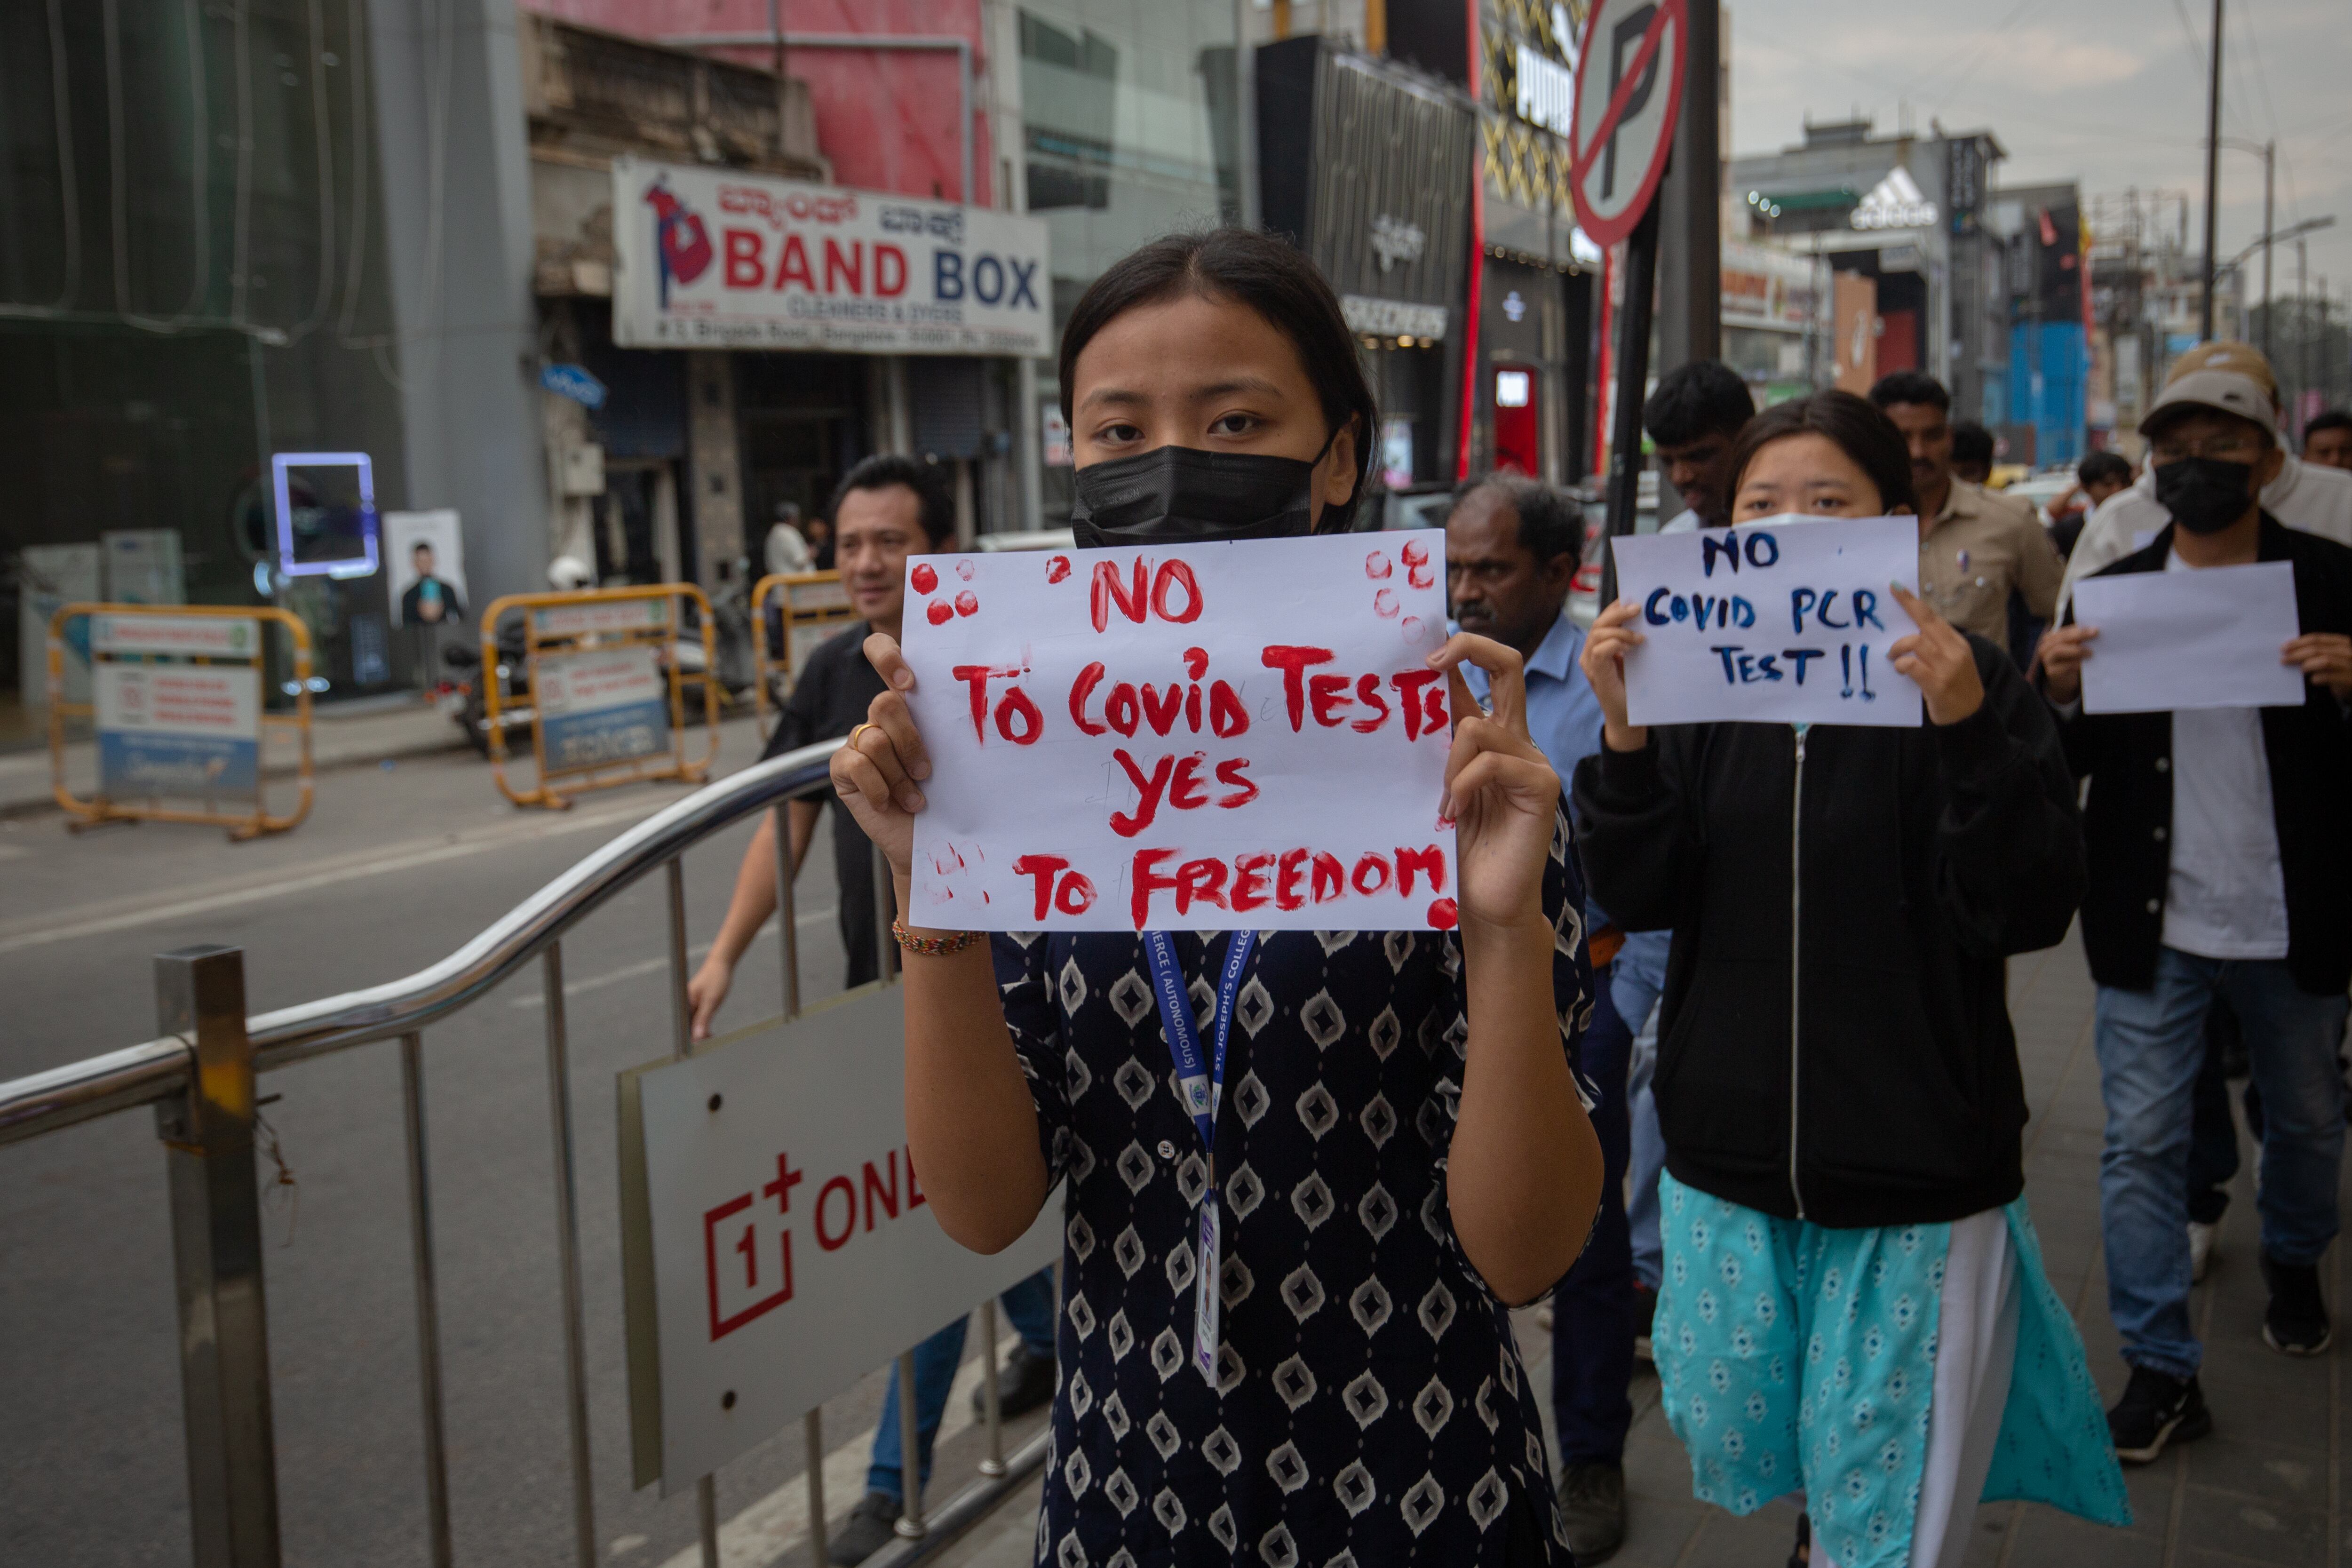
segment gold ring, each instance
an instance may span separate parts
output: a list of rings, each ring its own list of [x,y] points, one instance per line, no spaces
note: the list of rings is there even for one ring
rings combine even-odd
[[[845,749],[856,749],[858,737],[865,729],[876,727],[869,722],[860,722],[849,731],[845,742]]]

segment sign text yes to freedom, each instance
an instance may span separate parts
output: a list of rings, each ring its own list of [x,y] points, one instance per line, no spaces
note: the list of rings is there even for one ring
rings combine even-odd
[[[1426,659],[1445,639],[1443,532],[1425,531],[1150,548],[928,557],[909,563],[904,651],[919,679],[910,703],[935,766],[915,828],[911,925],[977,930],[1428,929],[1454,923],[1454,832],[1437,816],[1451,737],[1446,679]]]

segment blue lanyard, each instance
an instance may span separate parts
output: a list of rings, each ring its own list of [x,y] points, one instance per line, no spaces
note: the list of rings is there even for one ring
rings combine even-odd
[[[1184,977],[1171,939],[1165,932],[1145,931],[1141,937],[1153,973],[1155,995],[1177,1071],[1181,1100],[1198,1128],[1204,1152],[1213,1159],[1215,1124],[1221,1100],[1231,1026],[1243,975],[1256,938],[1253,931],[1230,931],[1228,948],[1217,992],[1213,1061],[1205,1061]]]

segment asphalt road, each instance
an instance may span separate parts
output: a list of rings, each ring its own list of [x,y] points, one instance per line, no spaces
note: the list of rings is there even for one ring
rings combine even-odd
[[[324,773],[312,818],[291,835],[237,846],[212,829],[152,824],[70,837],[55,816],[0,819],[0,1078],[11,1078],[154,1036],[152,955],[199,942],[241,946],[252,1013],[398,978],[438,959],[611,835],[679,797],[679,785],[637,785],[589,796],[564,815],[510,808],[469,753]],[[8,1562],[103,1565],[186,1563],[190,1556],[164,1165],[150,1113],[140,1110],[0,1152],[0,1538]],[[426,1561],[421,1430],[396,1047],[387,1042],[294,1067],[265,1078],[266,1116],[294,1184],[268,1191],[267,1280],[285,1561],[411,1566]],[[425,1037],[425,1050],[455,1531],[459,1563],[561,1563],[573,1559],[543,1002],[537,966]],[[630,1491],[615,1184],[614,1073],[670,1052],[664,883],[650,878],[565,940],[600,1561],[656,1565],[694,1540],[692,1499]],[[804,998],[836,993],[844,972],[827,833],[799,881]],[[690,947],[698,957],[718,927],[749,826],[709,841],[687,858]],[[797,1428],[722,1472],[719,1513],[731,1518],[803,1470]],[[782,1005],[774,926],[742,963],[722,1028],[772,1016]],[[829,1447],[871,1425],[880,1385],[873,1377],[826,1408]],[[754,758],[758,737],[741,721],[726,734],[721,770]],[[970,1433],[941,1451],[941,1476],[961,1470]],[[856,1498],[836,1489],[828,1510],[837,1518]]]

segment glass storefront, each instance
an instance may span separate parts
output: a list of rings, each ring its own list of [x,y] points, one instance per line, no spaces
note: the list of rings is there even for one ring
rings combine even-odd
[[[0,747],[37,740],[47,612],[64,598],[111,596],[213,604],[282,603],[308,622],[327,698],[404,683],[382,575],[281,575],[269,460],[275,451],[370,453],[378,508],[403,504],[397,343],[391,330],[364,40],[350,35],[351,9],[293,0],[251,0],[236,8],[126,0],[119,5],[0,5],[0,135],[7,143],[0,187],[0,460],[11,487],[0,555]],[[133,554],[142,563],[135,581],[106,565]]]
[[[1055,330],[1085,287],[1114,260],[1162,233],[1239,218],[1233,5],[1218,0],[1041,0],[1020,12],[1021,78],[1028,210],[1050,223]],[[1066,523],[1071,499],[1070,468],[1053,463],[1050,441],[1043,497],[1045,526]],[[1058,389],[1051,365],[1040,364],[1041,426],[1049,430],[1058,423]]]

